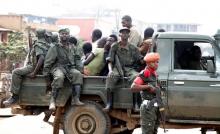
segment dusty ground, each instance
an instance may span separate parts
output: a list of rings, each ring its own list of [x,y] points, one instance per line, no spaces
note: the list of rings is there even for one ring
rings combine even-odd
[[[52,126],[50,124],[43,121],[44,114],[43,113],[37,116],[29,116],[17,115],[13,117],[7,118],[0,118],[0,134],[52,134],[53,130]],[[201,134],[200,129],[201,128],[197,128],[193,129],[169,129],[165,134]],[[0,109],[0,115],[7,115],[9,112],[10,114],[10,109]],[[140,128],[139,128],[135,130],[134,130],[133,134],[141,134]],[[163,130],[163,129],[160,128],[158,134],[164,134]],[[211,131],[209,132],[206,133],[208,134],[216,134],[215,132]],[[49,122],[53,122],[53,118],[54,117],[50,118]],[[64,134],[62,130],[60,130],[60,134]]]

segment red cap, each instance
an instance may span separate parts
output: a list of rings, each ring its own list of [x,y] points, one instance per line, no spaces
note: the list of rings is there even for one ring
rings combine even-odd
[[[148,62],[146,63],[158,61],[160,60],[160,56],[159,53],[154,53],[150,52],[152,53],[147,53],[145,57],[144,56],[144,61]]]

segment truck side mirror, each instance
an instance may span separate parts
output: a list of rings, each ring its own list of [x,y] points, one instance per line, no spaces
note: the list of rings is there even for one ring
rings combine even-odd
[[[215,71],[214,65],[212,60],[207,60],[207,72],[210,73],[214,73]]]

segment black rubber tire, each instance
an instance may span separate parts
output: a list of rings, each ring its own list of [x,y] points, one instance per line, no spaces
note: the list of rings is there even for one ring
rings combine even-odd
[[[71,106],[65,114],[64,121],[64,133],[67,134],[109,134],[110,132],[111,124],[109,116],[104,112],[102,110],[102,106],[95,102],[90,101],[86,101],[84,106]]]
[[[206,128],[201,128],[200,132],[201,130],[201,134],[206,134],[207,130]]]

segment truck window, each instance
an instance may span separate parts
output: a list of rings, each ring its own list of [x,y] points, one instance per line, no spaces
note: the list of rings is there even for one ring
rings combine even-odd
[[[174,42],[174,69],[189,70],[207,70],[207,60],[212,60],[214,63],[214,51],[211,44],[207,42],[199,41],[178,41]]]

